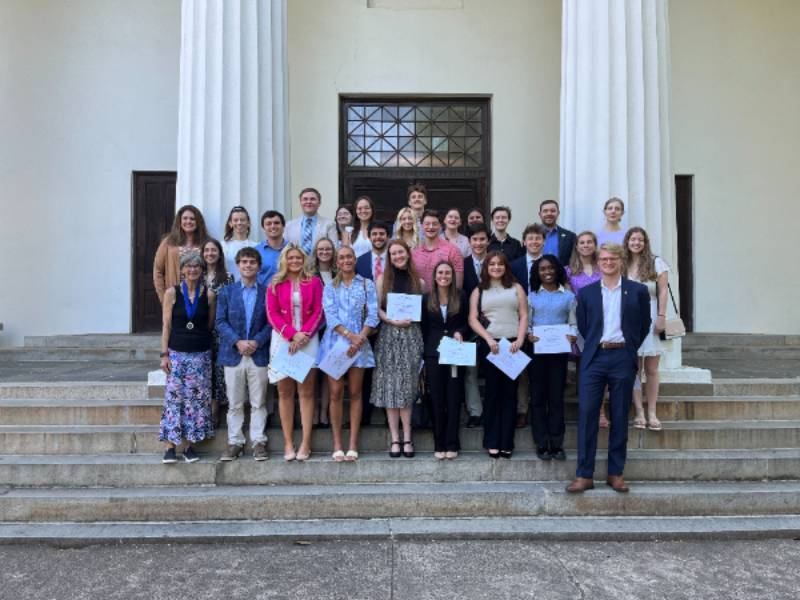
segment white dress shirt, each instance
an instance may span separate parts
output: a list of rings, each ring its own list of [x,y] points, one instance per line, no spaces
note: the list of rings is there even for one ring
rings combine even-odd
[[[621,327],[621,312],[622,290],[621,284],[622,278],[620,277],[616,284],[610,288],[605,286],[601,279],[601,287],[603,310],[603,332],[600,342],[619,343],[625,341]]]

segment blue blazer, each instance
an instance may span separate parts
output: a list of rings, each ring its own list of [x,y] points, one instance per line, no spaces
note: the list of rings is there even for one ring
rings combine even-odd
[[[576,234],[571,231],[558,226],[557,225],[558,245],[558,250],[557,255],[559,260],[563,266],[568,266],[576,240]]]
[[[355,269],[356,273],[366,279],[373,280],[372,269],[372,252],[370,251],[357,258]]]
[[[256,300],[251,321],[250,331],[245,331],[246,325],[245,309],[242,294],[242,287],[239,281],[221,288],[217,297],[216,314],[216,328],[220,338],[217,365],[233,367],[238,365],[241,360],[241,355],[235,346],[237,341],[251,339],[256,341],[259,347],[252,356],[255,365],[266,367],[268,363],[269,351],[268,344],[270,337],[271,329],[266,318],[265,298],[266,294],[266,288],[263,284],[257,283]]]
[[[651,323],[649,294],[646,286],[622,277],[621,326],[625,342],[625,348],[635,368],[638,363],[637,352],[649,331]],[[578,329],[586,342],[581,357],[581,368],[587,368],[597,352],[603,332],[603,323],[604,319],[601,286],[601,280],[583,287],[579,292],[576,313]]]
[[[530,292],[530,274],[527,267],[527,252],[512,262],[511,263],[511,271],[517,281],[524,289],[526,297]]]

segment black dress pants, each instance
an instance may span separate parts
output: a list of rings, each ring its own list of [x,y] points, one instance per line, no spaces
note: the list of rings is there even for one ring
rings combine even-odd
[[[460,447],[459,439],[460,409],[464,391],[464,377],[462,368],[456,368],[456,376],[452,377],[452,365],[440,365],[437,357],[425,357],[426,378],[431,404],[431,414],[433,426],[434,448],[436,452],[458,451]]]
[[[512,451],[514,447],[514,440],[517,398],[517,381],[511,379],[485,358],[480,358],[483,362],[485,383],[484,411],[483,415],[484,425],[484,435],[483,446],[487,449],[496,449],[504,451]],[[485,341],[481,340],[478,351],[480,357],[486,357],[490,351]]]
[[[528,368],[530,396],[530,421],[533,438],[537,447],[556,449],[563,449],[565,427],[564,394],[567,372],[568,354],[534,354]]]

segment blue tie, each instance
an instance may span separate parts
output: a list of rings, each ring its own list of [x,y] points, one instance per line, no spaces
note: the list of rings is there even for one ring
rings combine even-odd
[[[311,253],[312,247],[312,220],[309,216],[304,219],[303,228],[302,245],[303,249],[307,255]]]

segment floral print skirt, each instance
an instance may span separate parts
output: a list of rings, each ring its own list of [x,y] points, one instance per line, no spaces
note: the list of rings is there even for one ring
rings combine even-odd
[[[184,440],[195,443],[214,436],[214,428],[211,416],[211,396],[212,372],[211,351],[199,352],[180,352],[169,350],[169,357],[171,371],[167,376],[164,403],[160,427],[159,440],[178,445]]]

